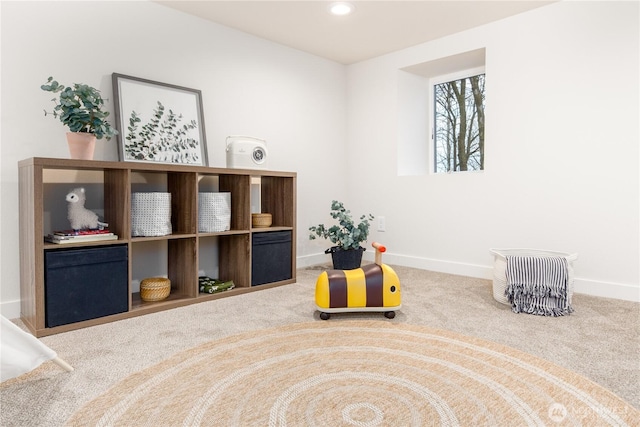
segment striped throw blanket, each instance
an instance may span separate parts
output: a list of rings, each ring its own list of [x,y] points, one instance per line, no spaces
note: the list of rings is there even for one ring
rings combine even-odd
[[[568,278],[568,263],[565,257],[529,256],[507,256],[506,277],[507,286],[505,290],[505,295],[512,306],[512,311],[516,313],[522,312],[532,314],[550,316],[562,316],[573,312],[567,293]]]

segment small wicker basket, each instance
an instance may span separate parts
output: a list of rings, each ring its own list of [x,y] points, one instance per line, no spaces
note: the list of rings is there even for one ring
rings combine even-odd
[[[152,278],[147,278],[142,280],[140,286],[140,296],[143,301],[160,301],[165,299],[169,296],[171,288],[171,283],[168,278],[158,277],[154,277]]]
[[[269,213],[253,213],[252,216],[252,227],[257,228],[270,227],[272,224],[272,215]]]

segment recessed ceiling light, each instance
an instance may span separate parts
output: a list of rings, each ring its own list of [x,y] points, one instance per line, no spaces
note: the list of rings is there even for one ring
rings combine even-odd
[[[342,16],[352,13],[355,8],[353,4],[346,2],[334,2],[329,6],[329,10],[332,14]]]

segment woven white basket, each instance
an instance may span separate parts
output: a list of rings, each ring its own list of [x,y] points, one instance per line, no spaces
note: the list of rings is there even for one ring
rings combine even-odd
[[[131,236],[162,236],[172,234],[171,215],[171,194],[163,192],[139,192],[137,193],[132,193],[131,210]]]
[[[551,257],[565,257],[567,260],[568,271],[567,288],[567,298],[569,305],[571,305],[574,286],[574,274],[572,262],[577,259],[577,254],[570,254],[561,252],[531,249],[489,249],[494,256],[493,283],[493,296],[496,301],[509,306],[510,304],[505,294],[507,287],[506,270],[507,264],[506,256],[528,256]]]
[[[231,210],[231,193],[225,192],[200,192],[198,195],[198,228],[199,232],[220,232],[230,230]]]

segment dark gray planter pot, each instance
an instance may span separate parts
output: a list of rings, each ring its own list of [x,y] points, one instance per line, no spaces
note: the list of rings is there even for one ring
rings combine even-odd
[[[326,250],[325,253],[332,254],[333,268],[339,270],[348,270],[360,268],[362,259],[362,255],[366,248],[360,247],[357,249],[344,250],[337,245]]]

